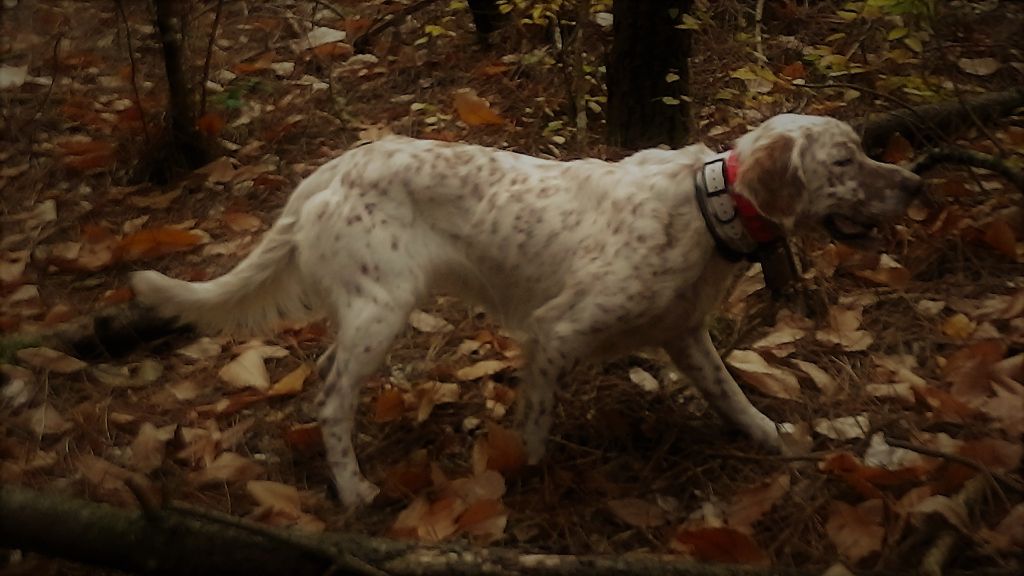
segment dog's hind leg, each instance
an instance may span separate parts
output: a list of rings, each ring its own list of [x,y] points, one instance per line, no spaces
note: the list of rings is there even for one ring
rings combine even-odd
[[[370,503],[380,490],[363,476],[353,447],[352,436],[361,387],[366,378],[380,367],[394,339],[403,329],[414,304],[413,298],[397,298],[393,295],[382,296],[379,290],[375,296],[348,299],[340,308],[338,315],[338,337],[332,352],[326,353],[322,359],[330,363],[323,391],[320,419],[329,465],[343,504],[350,508]]]

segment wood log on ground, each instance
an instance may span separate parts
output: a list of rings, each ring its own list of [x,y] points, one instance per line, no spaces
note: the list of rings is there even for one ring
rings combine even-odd
[[[1024,87],[986,94],[958,101],[950,101],[870,114],[862,120],[851,122],[860,134],[866,150],[883,148],[892,134],[899,133],[913,143],[933,145],[946,136],[957,134],[975,122],[988,123],[1012,114],[1016,108],[1024,107]]]
[[[654,574],[669,576],[733,576],[769,574],[807,574],[793,570],[701,565],[675,556],[644,554],[597,556],[574,556],[524,553],[508,549],[429,546],[356,535],[327,534],[300,535],[209,512],[194,514],[177,509],[140,512],[3,485],[0,489],[0,547],[15,548],[89,564],[138,573],[169,575],[240,575],[251,576],[288,574],[292,576],[402,575],[566,575],[611,576]]]

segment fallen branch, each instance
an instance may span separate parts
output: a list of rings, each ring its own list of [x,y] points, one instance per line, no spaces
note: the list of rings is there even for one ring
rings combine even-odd
[[[204,511],[201,515],[175,509],[158,511],[155,517],[135,511],[4,485],[0,489],[0,546],[37,552],[46,555],[120,570],[167,575],[264,575],[322,576],[326,574],[368,576],[512,575],[565,576],[570,575],[615,576],[654,574],[661,576],[718,576],[803,575],[811,572],[773,568],[762,570],[741,567],[704,565],[669,555],[635,554],[600,556],[577,556],[525,553],[508,549],[455,546],[420,546],[416,544],[349,534],[307,535],[276,529],[232,517]]]
[[[913,111],[903,110],[870,114],[864,119],[852,123],[861,135],[864,146],[867,150],[883,148],[892,134],[899,133],[913,143],[922,144],[931,144],[938,141],[943,135],[957,133],[969,125],[973,125],[975,117],[980,122],[990,122],[1008,115],[1018,108],[1024,106],[1024,87],[1005,91],[986,94],[972,98],[964,99],[963,104],[959,101],[944,102],[913,107]],[[920,123],[919,118],[927,118],[929,126],[923,127]]]
[[[1024,484],[1008,475],[990,470],[988,467],[975,460],[962,456],[900,440],[887,437],[884,441],[891,446],[904,449],[924,455],[962,464],[976,470],[987,478],[995,479],[1018,492],[1024,492]]]
[[[1014,168],[1004,161],[991,155],[960,148],[937,148],[926,151],[923,157],[915,163],[912,169],[915,173],[920,174],[940,164],[954,164],[970,166],[985,169],[996,173],[1004,177],[1020,191],[1024,193],[1024,173]]]

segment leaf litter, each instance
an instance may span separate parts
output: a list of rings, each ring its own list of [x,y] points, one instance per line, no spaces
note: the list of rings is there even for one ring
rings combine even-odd
[[[447,302],[423,311],[392,352],[389,367],[373,378],[363,399],[364,465],[376,482],[401,477],[388,492],[398,507],[372,507],[347,528],[435,541],[455,538],[574,553],[650,550],[677,552],[700,560],[779,566],[829,566],[838,554],[850,567],[890,567],[885,534],[904,535],[939,514],[950,526],[964,525],[951,497],[977,470],[891,446],[884,439],[899,438],[976,462],[995,473],[1019,477],[1024,389],[1019,350],[1024,340],[1024,286],[1018,281],[1022,235],[1003,182],[948,171],[933,178],[948,205],[930,210],[918,206],[902,232],[879,253],[843,246],[810,247],[808,280],[828,301],[821,313],[763,328],[755,316],[767,303],[759,271],[748,272],[726,302],[719,344],[737,336],[732,368],[757,404],[820,456],[818,467],[800,468],[783,459],[736,460],[728,455],[752,450],[727,432],[686,382],[660,381],[663,360],[581,369],[564,390],[548,456],[536,476],[528,466],[512,416],[520,358],[516,343],[472,312]],[[217,50],[211,76],[227,96],[213,105],[218,122],[207,123],[229,152],[184,185],[105,186],[125,170],[140,127],[109,112],[134,99],[125,85],[87,81],[70,70],[68,96],[55,94],[40,126],[72,126],[74,130],[41,129],[35,157],[14,142],[0,177],[13,196],[0,251],[0,327],[31,331],[47,321],[57,326],[129,296],[118,278],[123,267],[154,265],[191,278],[209,278],[239,259],[279,208],[290,185],[356,138],[371,140],[390,132],[451,140],[461,139],[546,154],[601,155],[592,137],[586,150],[570,151],[573,120],[560,122],[562,73],[539,53],[500,59],[465,49],[467,35],[426,32],[449,8],[438,5],[409,20],[429,40],[415,47],[393,39],[394,55],[350,57],[348,25],[301,18],[304,33],[268,40],[231,38],[252,57],[243,63],[234,49]],[[320,387],[311,362],[329,339],[322,331],[307,339],[289,331],[271,342],[281,350],[233,348],[222,338],[178,343],[179,353],[107,363],[26,347],[7,358],[33,377],[10,376],[0,395],[0,480],[32,483],[80,476],[94,498],[133,505],[129,482],[151,487],[168,473],[193,481],[174,484],[174,498],[222,504],[225,489],[240,507],[232,511],[272,525],[318,530],[335,522],[337,507],[322,495],[326,480],[319,429],[307,408]],[[813,23],[788,41],[766,32],[767,48],[790,51],[776,66],[753,65],[739,55],[728,69],[700,57],[692,63],[708,86],[695,86],[694,101],[715,103],[695,112],[711,144],[722,144],[773,110],[791,107],[791,80],[862,75],[857,66],[877,69],[902,98],[926,98],[923,85],[907,72],[927,42],[913,26],[871,14],[872,5],[842,21],[877,35],[865,51],[793,2],[766,7],[766,16]],[[985,564],[993,554],[1020,553],[1020,494],[1007,492],[1010,502],[988,502],[979,535],[966,549],[959,566]],[[994,85],[1020,64],[980,49],[958,51],[927,85],[939,90],[952,73],[972,91]],[[855,118],[865,112],[866,91],[844,90],[812,96],[806,110]],[[48,56],[24,69],[6,70],[5,94],[28,94],[44,85]],[[360,132],[352,134],[328,113],[327,86],[343,77],[354,95],[346,112]],[[1019,161],[1024,137],[1017,126],[997,125],[992,135]],[[911,143],[893,139],[884,153],[889,161],[910,161]],[[338,58],[333,78],[309,65],[312,58]],[[412,93],[425,107],[417,114],[392,96]],[[69,442],[96,450],[67,459],[61,447]],[[66,173],[69,183],[47,181],[39,168]],[[601,110],[603,96],[593,86],[587,108]],[[110,433],[96,434],[99,411],[107,416]],[[76,58],[81,40],[72,34],[66,58]],[[430,79],[409,72],[431,68],[445,73]],[[242,90],[242,79],[259,83],[259,90]],[[682,511],[702,511],[698,520],[685,520]],[[978,146],[986,145],[982,134],[966,134]],[[281,464],[295,459],[302,476]],[[117,76],[94,58],[101,73]]]

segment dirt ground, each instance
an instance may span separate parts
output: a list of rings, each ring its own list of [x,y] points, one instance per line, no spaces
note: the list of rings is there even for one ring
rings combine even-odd
[[[579,369],[562,392],[547,460],[526,468],[512,421],[520,347],[478,309],[444,296],[418,314],[363,394],[356,448],[365,470],[385,491],[371,508],[345,512],[332,493],[312,406],[320,385],[312,365],[333,339],[324,323],[288,327],[260,341],[171,336],[120,357],[71,357],[39,347],[39,336],[128,301],[127,272],[151,268],[193,281],[224,273],[256,243],[301,177],[355,144],[389,133],[471,142],[554,158],[621,158],[630,151],[603,146],[604,62],[611,39],[607,3],[593,2],[591,20],[576,29],[574,7],[548,18],[557,3],[521,3],[487,45],[479,43],[463,2],[432,2],[381,33],[374,32],[366,54],[352,55],[351,42],[406,5],[400,2],[195,2],[184,12],[186,71],[197,92],[207,76],[200,130],[216,143],[215,161],[198,171],[181,171],[161,135],[167,98],[161,51],[149,2],[19,1],[0,10],[0,203],[0,363],[0,482],[126,506],[138,504],[128,484],[145,486],[173,500],[304,531],[338,530],[427,541],[451,540],[562,554],[669,553],[704,561],[819,570],[838,563],[855,570],[913,571],[943,530],[957,535],[946,570],[1018,571],[1024,558],[1024,482],[1020,479],[1024,417],[1024,224],[1020,190],[990,171],[941,167],[926,174],[933,205],[913,205],[906,219],[864,250],[816,237],[794,239],[805,277],[784,304],[771,301],[756,268],[742,278],[713,327],[718,346],[756,405],[787,428],[806,456],[764,454],[718,419],[660,353],[643,353]],[[932,14],[922,2],[767,2],[759,22],[752,1],[706,2],[684,25],[694,29],[691,93],[697,140],[719,148],[774,113],[796,111],[844,118],[1020,87],[1024,76],[1024,7],[1014,2],[945,2]],[[950,135],[938,143],[991,154],[1020,171],[1024,154],[1024,114]],[[2,574],[85,574],[91,569],[36,556],[0,551]],[[877,153],[887,161],[909,163],[920,151],[898,136]],[[578,125],[573,100],[587,105],[587,127]],[[573,50],[583,66],[573,73]]]

